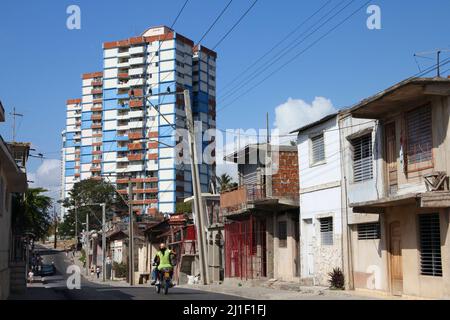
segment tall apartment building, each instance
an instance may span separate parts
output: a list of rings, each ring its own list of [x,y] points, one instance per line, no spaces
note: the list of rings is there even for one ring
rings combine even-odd
[[[82,99],[67,100],[66,129],[63,133],[63,197],[67,197],[74,183],[88,178],[105,179],[115,184],[119,193],[128,194],[128,181],[132,181],[134,211],[139,214],[174,213],[176,202],[193,194],[190,164],[177,164],[175,129],[186,128],[183,90],[190,89],[194,121],[202,121],[202,130],[215,128],[216,66],[216,53],[202,46],[194,46],[194,42],[165,26],[149,28],[141,36],[103,44],[103,71],[82,75]],[[215,165],[199,164],[199,170],[202,189],[206,192],[215,173]],[[201,146],[206,149],[207,141]]]

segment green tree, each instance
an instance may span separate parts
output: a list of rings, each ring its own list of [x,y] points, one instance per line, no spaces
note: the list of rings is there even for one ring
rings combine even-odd
[[[69,191],[69,197],[63,200],[63,206],[68,209],[63,221],[59,226],[60,235],[65,236],[73,236],[75,229],[75,210],[77,214],[77,226],[79,233],[84,228],[82,224],[86,221],[86,215],[89,214],[89,228],[98,230],[101,229],[102,209],[100,206],[94,204],[106,203],[107,220],[111,219],[114,214],[118,215],[127,214],[127,206],[123,199],[120,197],[112,184],[103,180],[88,179],[75,183],[71,191]]]
[[[217,177],[216,178],[218,187],[218,191],[221,192],[223,192],[231,190],[237,187],[238,186],[237,183],[233,182],[233,180],[232,178],[229,174],[225,173],[224,173]]]
[[[52,218],[49,211],[52,206],[52,202],[50,197],[43,195],[48,190],[41,188],[29,188],[24,195],[14,195],[13,197],[12,224],[15,234],[22,234],[28,232],[33,233],[37,239],[43,239],[48,234],[49,228],[52,222]]]

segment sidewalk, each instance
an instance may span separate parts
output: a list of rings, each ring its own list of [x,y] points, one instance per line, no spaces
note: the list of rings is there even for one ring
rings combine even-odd
[[[376,300],[380,299],[399,300],[403,298],[383,295],[382,294],[353,291],[330,290],[330,288],[314,286],[301,286],[297,283],[292,282],[272,281],[268,281],[255,285],[244,283],[239,284],[231,283],[204,285],[181,285],[180,287],[225,294],[238,296],[249,299],[262,300]]]

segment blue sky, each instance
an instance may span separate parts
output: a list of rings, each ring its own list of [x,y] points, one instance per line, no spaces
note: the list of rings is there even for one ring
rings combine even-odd
[[[117,1],[113,0],[69,1],[59,0],[23,1],[1,1],[0,8],[0,64],[0,98],[7,112],[14,107],[26,116],[18,120],[18,140],[31,141],[36,149],[50,159],[58,159],[61,145],[60,131],[64,128],[66,99],[79,97],[81,93],[81,73],[102,70],[102,43],[138,35],[149,26],[165,24],[170,25],[185,0],[152,1],[148,0]],[[367,13],[363,9],[343,25],[315,45],[296,60],[218,114],[217,119],[219,128],[260,128],[265,126],[265,113],[269,112],[272,127],[275,121],[275,108],[290,99],[300,99],[309,105],[317,96],[329,99],[334,107],[341,108],[353,104],[419,71],[412,54],[418,52],[450,47],[450,0],[412,1],[400,0],[394,1],[381,0],[369,3],[381,6],[382,30],[370,30],[366,27]],[[225,92],[221,89],[326,1],[259,0],[251,12],[218,48],[217,90],[218,98]],[[229,0],[190,0],[174,28],[178,32],[197,41]],[[250,5],[254,0],[235,0],[215,27],[202,43],[206,46],[213,46]],[[288,54],[287,59],[301,50],[366,1],[357,0],[340,15],[300,46]],[[66,9],[71,3],[81,7],[81,30],[67,30],[66,25]],[[11,117],[7,114],[7,122],[1,125],[0,133],[8,141],[11,137]],[[34,173],[41,164],[42,160],[30,160],[29,171]],[[284,59],[267,62],[264,68],[276,68]],[[422,67],[433,64],[429,59],[418,59]],[[251,79],[247,86],[257,83],[257,79]],[[341,1],[333,0],[327,9]],[[302,123],[302,114],[298,114],[299,123]]]

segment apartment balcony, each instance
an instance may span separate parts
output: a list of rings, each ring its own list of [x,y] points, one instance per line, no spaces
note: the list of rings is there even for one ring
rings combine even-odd
[[[145,183],[158,182],[158,178],[156,177],[151,177],[147,178],[131,178],[131,182],[134,183]],[[128,178],[123,178],[121,179],[117,179],[116,182],[118,184],[128,184],[129,180]]]
[[[142,161],[143,159],[143,154],[129,154],[127,157],[129,161]]]
[[[102,151],[100,150],[95,150],[97,151],[92,151],[92,154],[95,155],[101,155],[102,153]]]
[[[103,107],[101,105],[99,106],[95,106],[91,107],[91,111],[94,112],[99,112],[103,111]]]
[[[128,167],[126,166],[124,167],[118,167],[116,170],[117,173],[124,173],[128,172]]]
[[[158,158],[158,154],[156,153],[149,153],[147,156],[147,160],[157,160]]]
[[[134,108],[143,107],[143,101],[141,100],[131,100],[129,104],[130,108]]]
[[[95,98],[97,99],[93,99],[93,104],[102,104],[102,98]]]
[[[143,121],[130,121],[128,124],[128,127],[131,129],[135,129],[144,127],[143,126]]]
[[[128,165],[126,173],[127,172],[140,172],[144,170],[145,169],[144,165],[139,164],[137,165]]]
[[[117,76],[120,81],[120,79],[124,80],[128,80],[129,78],[129,77],[128,73],[118,73],[118,76]]]
[[[91,92],[91,94],[95,95],[100,94],[102,94],[103,90],[102,92],[102,89],[92,89]]]
[[[119,52],[117,55],[117,57],[121,58],[128,57],[130,55],[129,51],[122,51],[124,52]]]
[[[129,69],[129,75],[131,76],[138,75],[142,75],[144,72],[144,68],[140,67],[142,68],[135,68]]]
[[[130,89],[128,93],[130,97],[143,97],[143,89]]]
[[[90,171],[93,172],[99,172],[101,171],[101,167],[99,166],[94,166],[90,168]]]
[[[144,64],[144,57],[136,57],[134,58],[130,58],[129,61],[128,60],[130,66],[135,65],[140,65]]]
[[[145,49],[144,51],[144,46],[137,46],[135,47],[130,47],[129,50],[129,54],[133,55],[136,54],[140,54],[144,53]]]
[[[129,162],[128,157],[126,156],[121,156],[116,158],[116,162],[121,163]]]
[[[118,146],[117,149],[118,152],[126,152],[128,151],[128,147],[126,145],[124,146]]]
[[[129,62],[127,60],[126,62],[122,62],[117,64],[117,67],[120,68],[126,68],[130,66]]]
[[[152,193],[158,193],[158,188],[145,188],[140,189],[135,189],[134,188],[133,193],[137,194]]]
[[[91,81],[91,85],[94,87],[97,86],[102,86],[103,84],[102,80],[100,79],[95,79]]]
[[[121,136],[117,136],[116,139],[118,141],[128,141],[129,139],[129,135],[123,135]]]
[[[144,146],[143,145],[142,143],[131,143],[127,145],[129,150],[142,150]]]
[[[116,98],[119,99],[128,99],[129,97],[127,93],[117,93]]]
[[[101,129],[102,128],[102,124],[101,123],[99,124],[93,124],[91,125],[91,129]]]
[[[122,125],[117,125],[117,130],[120,131],[125,131],[129,129],[129,125],[127,124],[120,124]]]
[[[103,161],[100,159],[95,159],[91,161],[93,162],[91,163],[95,164],[99,164]]]
[[[142,139],[143,137],[143,136],[142,132],[129,132],[128,135],[128,139],[133,140]]]
[[[134,205],[138,205],[151,204],[156,203],[159,201],[156,199],[143,199],[141,200],[133,200],[130,202]]]
[[[76,121],[75,124],[77,126],[81,126],[82,121],[81,123],[81,121]]]
[[[92,115],[91,116],[91,120],[102,120],[102,114],[94,114]]]
[[[299,204],[298,200],[298,196],[279,197],[267,195],[266,185],[252,184],[240,185],[237,189],[221,193],[220,198],[220,206],[221,214],[226,217],[247,213],[252,210],[265,210],[263,211],[285,210],[298,208]]]
[[[149,142],[147,146],[149,150],[150,149],[157,149],[159,144],[157,143],[159,142]]]

